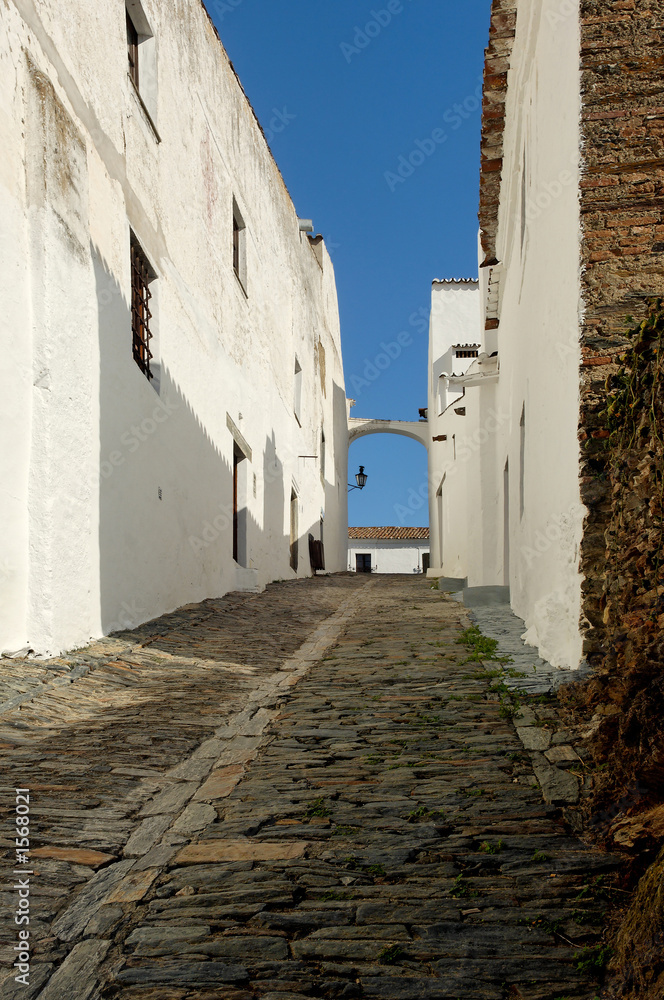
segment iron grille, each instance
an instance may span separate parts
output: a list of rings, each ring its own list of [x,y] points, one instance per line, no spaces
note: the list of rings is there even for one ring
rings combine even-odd
[[[153,356],[150,350],[150,342],[153,336],[150,330],[150,322],[152,315],[149,306],[152,294],[148,285],[154,276],[146,257],[136,241],[132,238],[131,249],[132,296],[131,312],[132,316],[133,358],[148,379],[154,378],[150,366],[150,361]]]

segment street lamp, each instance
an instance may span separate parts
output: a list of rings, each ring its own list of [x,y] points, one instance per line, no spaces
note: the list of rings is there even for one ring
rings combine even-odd
[[[365,486],[368,478],[364,471],[364,466],[360,465],[359,470],[355,477],[357,485],[355,486],[348,484],[349,488],[349,492],[354,489],[358,489],[362,490]]]

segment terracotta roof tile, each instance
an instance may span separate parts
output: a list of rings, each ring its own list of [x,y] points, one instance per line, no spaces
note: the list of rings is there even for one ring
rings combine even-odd
[[[419,540],[429,540],[429,527],[348,527],[349,539],[371,539],[404,540],[410,539]]]

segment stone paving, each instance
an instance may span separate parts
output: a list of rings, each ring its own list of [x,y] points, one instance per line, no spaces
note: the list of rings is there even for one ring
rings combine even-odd
[[[592,671],[587,662],[582,663],[581,667],[572,673],[569,669],[557,668],[539,656],[535,648],[524,643],[522,637],[527,629],[523,620],[514,614],[510,606],[505,604],[474,608],[470,613],[472,619],[485,635],[498,641],[498,653],[510,657],[512,666],[521,676],[507,676],[505,682],[509,687],[526,691],[530,694],[540,694],[555,691],[562,685],[568,683],[572,680],[579,681],[589,676]]]
[[[3,891],[0,996],[13,1000],[303,1000],[315,997],[360,997],[402,1000],[592,1000],[599,992],[588,971],[601,930],[601,885],[618,861],[578,841],[563,823],[558,805],[544,802],[532,768],[544,746],[527,755],[490,670],[467,660],[468,650],[457,641],[470,622],[467,611],[419,578],[338,576],[271,586],[263,595],[235,595],[186,609],[62,660],[70,671],[84,664],[88,670],[70,684],[46,685],[0,718],[4,816],[12,818],[14,787],[31,787],[31,985],[14,983],[15,895],[8,880]],[[546,729],[549,707],[521,705],[520,732]],[[14,867],[13,839],[2,840],[5,862]]]

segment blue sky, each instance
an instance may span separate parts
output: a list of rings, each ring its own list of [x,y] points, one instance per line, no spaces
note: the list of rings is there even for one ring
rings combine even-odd
[[[484,49],[488,41],[490,0],[378,0],[374,3],[355,0],[207,0],[206,4],[267,136],[300,217],[313,218],[315,231],[323,233],[334,261],[339,297],[347,395],[357,401],[352,415],[413,420],[426,404],[428,329],[431,282],[436,277],[476,277],[481,79]],[[426,482],[426,456],[421,444],[392,434],[363,438],[350,448],[350,478],[361,462],[370,477],[366,488],[349,496],[350,525],[428,525],[427,506],[419,495]]]

